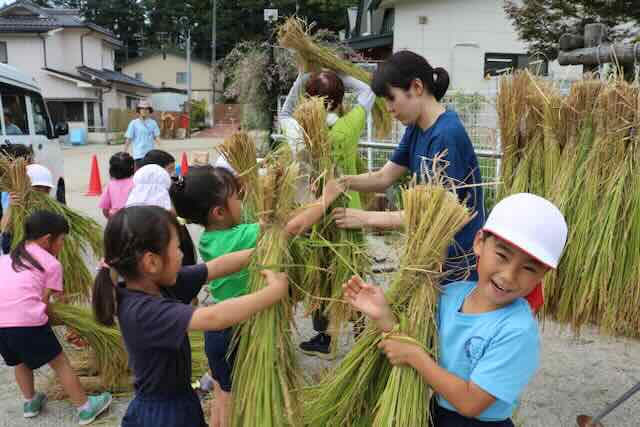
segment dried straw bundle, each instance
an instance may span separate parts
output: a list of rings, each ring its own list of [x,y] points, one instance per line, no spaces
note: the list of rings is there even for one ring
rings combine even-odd
[[[254,426],[258,419],[263,426],[301,426],[301,406],[296,390],[300,389],[302,381],[295,357],[296,351],[291,332],[293,319],[293,305],[288,298],[253,317],[239,326],[233,343],[238,348],[234,367],[232,391],[234,395],[232,421],[233,426]],[[291,213],[294,205],[295,185],[298,173],[298,167],[295,163],[286,167],[277,163],[269,165],[270,172],[266,176],[272,178],[264,190],[266,194],[273,194],[267,207],[268,214],[264,218],[271,221],[259,239],[250,269],[249,291],[254,292],[266,286],[260,273],[261,268],[275,269],[293,264],[288,249],[287,235],[282,226]]]
[[[65,239],[63,248],[59,256],[64,272],[64,293],[67,301],[87,301],[90,293],[90,288],[93,278],[82,257],[92,254],[96,257],[101,257],[103,252],[102,239],[102,229],[94,220],[82,215],[42,193],[33,191],[28,177],[26,173],[26,163],[23,158],[14,160],[0,154],[0,191],[7,191],[15,194],[16,202],[10,206],[11,218],[11,227],[13,234],[12,246],[16,245],[22,240],[24,233],[24,222],[29,215],[38,210],[48,210],[61,215],[66,218],[69,224],[70,231]]]
[[[340,59],[338,55],[328,48],[316,44],[309,35],[309,29],[305,22],[296,17],[290,17],[278,28],[278,38],[280,46],[296,50],[298,54],[309,67],[316,69],[323,67],[349,75],[367,84],[371,84],[372,76],[365,70],[346,60]],[[377,136],[384,137],[390,133],[392,125],[391,117],[382,98],[377,98],[372,113]]]
[[[90,309],[76,306],[58,303],[51,303],[49,309],[51,320],[53,324],[63,324],[73,329],[80,337],[86,341],[94,352],[96,366],[103,385],[108,388],[119,388],[129,383],[128,360],[121,334],[118,328],[105,326],[96,322]]]
[[[408,368],[392,367],[378,350],[377,345],[381,337],[373,324],[368,324],[353,348],[331,374],[322,379],[318,385],[306,389],[305,422],[309,427],[332,426],[383,425],[426,425],[428,414],[428,390],[414,372]],[[403,194],[405,206],[405,223],[407,239],[400,269],[386,294],[394,312],[401,320],[401,332],[426,345],[429,350],[437,354],[435,321],[438,284],[441,279],[447,248],[454,236],[471,218],[470,211],[457,200],[456,195],[440,184],[429,184],[406,190]]]

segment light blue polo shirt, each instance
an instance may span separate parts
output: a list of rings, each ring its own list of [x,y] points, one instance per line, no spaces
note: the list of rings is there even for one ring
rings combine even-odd
[[[446,286],[440,298],[438,313],[439,341],[439,364],[445,369],[466,381],[470,380],[496,398],[496,402],[476,418],[482,421],[501,421],[511,417],[520,396],[538,368],[539,362],[540,343],[538,325],[526,300],[521,298],[507,306],[491,312],[476,314],[465,314],[460,311],[466,297],[476,287],[476,282],[456,282]],[[455,408],[442,397],[438,395],[438,402],[442,407],[457,412]]]
[[[138,118],[131,121],[126,132],[125,137],[131,141],[134,160],[142,159],[146,154],[154,148],[155,139],[159,137],[160,133],[160,130],[155,120],[149,118],[143,121],[144,120]]]

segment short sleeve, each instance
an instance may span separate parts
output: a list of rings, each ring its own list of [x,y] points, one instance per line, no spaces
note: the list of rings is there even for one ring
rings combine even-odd
[[[132,120],[129,124],[127,130],[125,134],[125,138],[129,139],[133,139],[135,136],[135,120]]]
[[[399,144],[395,149],[392,154],[390,158],[391,161],[396,164],[403,167],[410,168],[411,149],[411,144],[414,127],[408,127],[405,131],[401,140]]]
[[[158,138],[160,135],[160,129],[156,121],[155,120],[153,121],[154,127],[154,134],[155,138]]]
[[[43,272],[45,283],[45,288],[50,289],[54,291],[61,292],[63,291],[63,274],[62,265],[57,261],[51,263],[51,265],[46,268],[44,274]]]
[[[497,399],[509,404],[516,404],[518,398],[537,370],[539,363],[539,338],[535,324],[528,329],[511,329],[493,338],[476,366],[471,372],[470,380]]]
[[[208,269],[206,264],[200,264],[182,267],[177,276],[175,286],[167,289],[171,291],[172,296],[186,304],[190,303],[192,299],[196,297],[203,286],[207,283],[208,273]]]
[[[147,299],[137,307],[135,316],[136,322],[136,328],[138,332],[137,340],[142,341],[145,346],[158,349],[177,350],[181,347],[188,331],[188,327],[195,309],[193,306],[174,301],[170,299],[154,297]]]
[[[104,209],[111,209],[112,205],[111,200],[111,193],[110,189],[111,185],[109,184],[106,189],[101,196],[99,203],[99,208]]]

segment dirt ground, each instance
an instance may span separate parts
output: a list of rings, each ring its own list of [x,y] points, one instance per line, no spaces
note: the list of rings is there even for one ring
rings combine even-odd
[[[640,341],[602,336],[592,329],[583,330],[579,338],[550,321],[542,326],[542,359],[540,369],[523,396],[516,418],[516,424],[520,427],[575,427],[575,416],[581,413],[595,414],[640,380]],[[22,400],[13,376],[13,371],[0,362],[0,427],[43,427],[47,426],[66,427],[78,425],[74,410],[68,402],[50,402],[40,417],[28,420],[22,419]],[[97,208],[97,199],[83,196],[87,187],[91,154],[97,154],[101,168],[103,185],[107,183],[108,159],[112,153],[119,151],[118,147],[92,146],[65,149],[65,174],[67,179],[69,204],[105,223]],[[636,427],[640,425],[640,393],[607,417],[604,424],[610,427]],[[218,140],[192,140],[187,142],[165,142],[162,147],[178,156],[183,152],[211,150]],[[119,398],[96,425],[117,426],[127,406],[128,399]],[[309,357],[299,353],[299,361],[308,377],[313,377],[335,363]],[[394,265],[393,255],[380,237],[370,240],[372,253],[377,258],[389,258],[383,264]],[[299,342],[313,335],[310,320],[298,316],[296,335]],[[353,341],[350,336],[341,340],[338,357],[343,357]],[[194,240],[199,237],[199,230],[192,228]],[[46,375],[48,370],[44,369],[37,375]],[[378,276],[377,281],[384,282],[385,278]]]

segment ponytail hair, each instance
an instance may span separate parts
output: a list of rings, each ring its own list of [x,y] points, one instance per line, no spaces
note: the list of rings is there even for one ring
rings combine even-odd
[[[127,208],[119,210],[108,222],[104,232],[105,265],[100,270],[94,282],[92,293],[92,305],[94,316],[99,323],[109,326],[113,325],[116,312],[116,306],[115,285],[111,276],[111,269],[126,280],[135,280],[140,278],[139,263],[145,253],[150,252],[166,257],[169,244],[173,233],[177,236],[178,224],[175,216],[165,209],[155,206],[132,206]]]
[[[177,215],[189,221],[207,227],[210,210],[216,207],[227,207],[227,198],[240,191],[240,184],[232,172],[222,167],[207,166],[190,167],[187,176],[175,180],[169,191]]]
[[[448,72],[444,68],[438,67],[434,69],[425,58],[411,51],[405,50],[394,54],[383,63],[374,74],[371,87],[375,94],[380,97],[392,98],[391,89],[393,87],[408,91],[412,83],[416,79],[421,80],[425,89],[439,101],[443,98],[449,88],[450,80]]]
[[[22,239],[10,253],[10,257],[12,261],[12,267],[15,272],[19,272],[25,270],[35,269],[41,272],[45,272],[43,266],[27,251],[26,246],[27,242],[35,240],[47,235],[53,240],[59,237],[60,235],[69,233],[69,225],[66,219],[62,216],[53,212],[44,210],[40,210],[34,212],[26,218],[24,225],[24,235]]]

